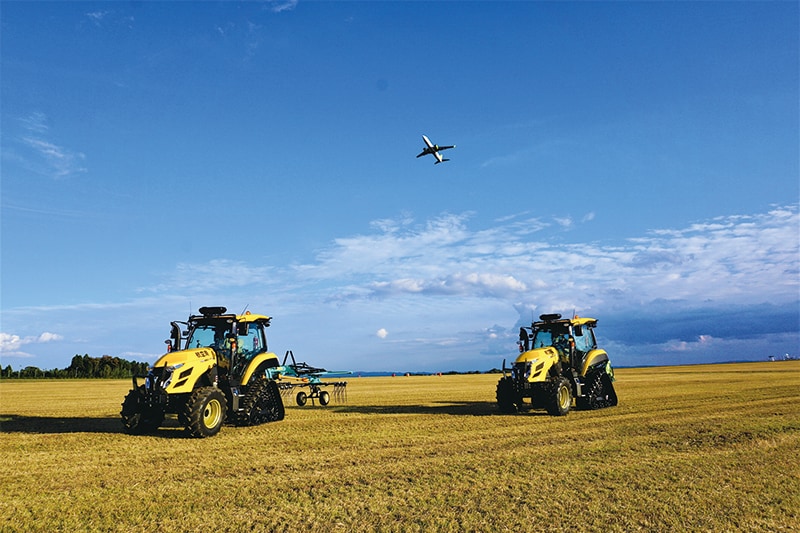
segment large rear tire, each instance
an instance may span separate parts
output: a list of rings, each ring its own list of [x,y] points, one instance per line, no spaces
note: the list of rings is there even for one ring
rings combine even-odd
[[[122,404],[121,415],[124,430],[126,433],[135,435],[149,433],[153,432],[160,426],[164,419],[165,415],[163,409],[156,407],[150,407],[145,404],[144,399],[144,387],[140,385],[139,389],[132,389],[126,396]]]
[[[497,385],[496,392],[496,398],[500,411],[507,414],[512,414],[517,412],[520,408],[522,401],[522,399],[518,393],[512,379],[508,377],[502,377]]]
[[[224,422],[227,408],[227,403],[224,393],[216,387],[203,387],[194,391],[187,402],[184,413],[188,422],[186,429],[191,436],[199,438],[209,437],[218,434]]]
[[[576,402],[581,409],[594,410],[617,405],[618,401],[610,376],[604,371],[599,371],[589,376],[587,380],[588,386],[588,390],[585,397],[581,398]]]
[[[572,391],[569,381],[563,377],[559,377],[554,383],[546,407],[549,414],[553,416],[564,416],[569,413],[572,403]]]
[[[254,381],[251,381],[243,405],[243,410],[236,423],[241,426],[257,425],[284,419],[285,411],[279,389],[275,381],[260,378]]]

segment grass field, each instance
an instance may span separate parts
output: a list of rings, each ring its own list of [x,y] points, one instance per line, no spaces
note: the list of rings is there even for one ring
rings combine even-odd
[[[619,407],[555,418],[538,411],[501,416],[493,403],[497,375],[350,378],[347,402],[299,408],[288,398],[285,421],[249,428],[225,426],[215,438],[187,439],[173,418],[153,436],[131,437],[121,432],[120,404],[129,387],[128,381],[0,381],[0,531],[459,531],[800,531],[800,361],[616,370]]]

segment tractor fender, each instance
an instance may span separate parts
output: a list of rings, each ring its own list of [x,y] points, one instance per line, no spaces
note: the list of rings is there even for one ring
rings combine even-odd
[[[593,349],[586,356],[583,363],[580,374],[582,376],[586,376],[587,372],[592,368],[601,365],[611,367],[607,365],[610,361],[606,351],[601,349]]]
[[[267,368],[280,366],[277,355],[271,352],[262,352],[264,353],[257,354],[249,363],[242,377],[241,382],[243,384],[249,383],[251,377],[258,373],[265,374]]]

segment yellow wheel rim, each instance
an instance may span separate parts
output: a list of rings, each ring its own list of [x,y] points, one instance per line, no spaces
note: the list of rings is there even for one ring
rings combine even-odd
[[[565,387],[560,387],[558,393],[558,397],[559,405],[563,408],[567,407],[570,399],[569,390]]]
[[[206,427],[210,428],[218,425],[222,416],[222,408],[220,402],[216,399],[212,399],[206,406],[203,413],[203,422]]]

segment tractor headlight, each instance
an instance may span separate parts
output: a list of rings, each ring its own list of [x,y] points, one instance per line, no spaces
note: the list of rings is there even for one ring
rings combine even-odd
[[[180,363],[173,366],[169,366],[165,367],[163,376],[160,385],[163,390],[167,389],[171,382],[175,370],[185,365],[184,363]]]
[[[516,380],[526,380],[529,378],[531,371],[531,362],[519,362],[521,363],[516,363],[512,369],[512,378]]]

